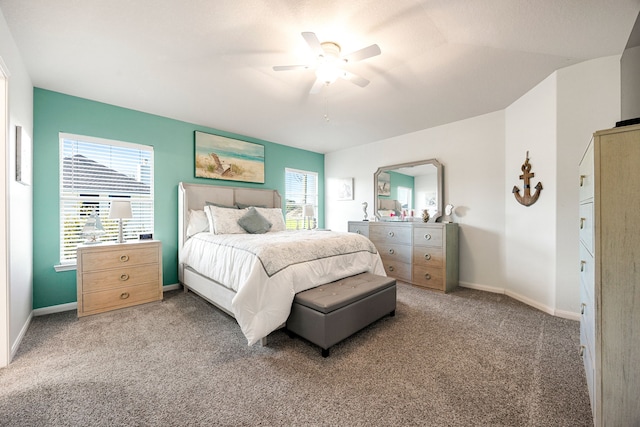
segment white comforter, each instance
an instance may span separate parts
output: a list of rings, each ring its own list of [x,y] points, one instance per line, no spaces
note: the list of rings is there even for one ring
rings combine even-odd
[[[374,245],[367,238],[351,232],[308,231],[296,231],[274,232],[263,234],[237,234],[215,235],[211,233],[199,233],[188,240],[180,252],[180,262],[188,265],[201,274],[236,291],[232,304],[232,310],[250,346],[283,324],[289,316],[294,294],[313,287],[363,272],[385,275],[383,265]]]

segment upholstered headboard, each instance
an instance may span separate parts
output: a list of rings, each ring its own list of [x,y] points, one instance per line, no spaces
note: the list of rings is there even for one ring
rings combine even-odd
[[[230,206],[237,204],[252,205],[266,207],[275,207],[282,208],[282,200],[280,195],[277,190],[208,185],[204,184],[195,184],[180,182],[178,188],[178,206],[179,234],[178,249],[181,249],[186,239],[186,232],[190,209],[196,210],[200,210],[204,208],[206,202],[210,202]]]

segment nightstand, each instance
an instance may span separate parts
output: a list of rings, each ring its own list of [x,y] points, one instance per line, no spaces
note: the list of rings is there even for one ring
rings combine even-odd
[[[77,250],[77,305],[78,317],[99,313],[149,302],[162,300],[162,249],[161,242],[153,240],[144,242],[136,241],[119,244],[115,243],[107,243],[92,245],[80,245]]]

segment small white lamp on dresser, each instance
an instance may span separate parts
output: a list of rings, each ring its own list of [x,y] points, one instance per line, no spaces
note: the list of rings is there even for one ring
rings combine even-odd
[[[123,219],[128,219],[133,217],[132,212],[131,205],[130,201],[126,200],[115,200],[111,201],[109,215],[109,219],[117,219],[119,223],[118,243],[124,243],[123,232]]]

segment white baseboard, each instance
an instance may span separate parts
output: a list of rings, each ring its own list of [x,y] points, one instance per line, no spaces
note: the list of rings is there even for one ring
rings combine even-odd
[[[35,309],[31,312],[33,316],[39,316],[68,311],[77,310],[77,302],[72,302],[74,303],[69,303],[52,306]],[[177,284],[167,285],[163,286],[163,292],[181,289],[183,287],[178,282]]]
[[[27,320],[21,329],[19,334],[17,338],[11,347],[9,359],[10,363],[17,351],[30,325],[31,321],[33,317],[33,311],[29,316]]]
[[[581,314],[563,310],[557,310],[514,292],[501,288],[494,287],[472,283],[460,281],[459,286],[467,288],[506,295],[523,303],[533,307],[539,310],[554,316],[571,320],[580,321]]]
[[[482,291],[501,294],[505,294],[505,290],[503,288],[491,287],[492,286],[483,285],[467,282],[460,281],[459,286]]]

